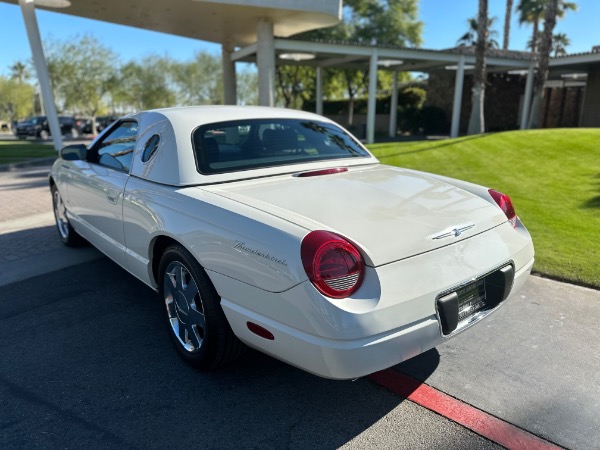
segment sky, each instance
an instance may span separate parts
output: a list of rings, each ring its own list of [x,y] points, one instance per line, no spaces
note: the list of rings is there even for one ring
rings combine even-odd
[[[118,53],[124,61],[152,54],[167,54],[179,60],[190,59],[196,51],[207,51],[220,56],[220,45],[191,39],[69,16],[65,14],[38,10],[37,15],[42,39],[66,40],[82,34],[92,34],[103,44]],[[478,0],[420,0],[420,20],[424,23],[423,32],[423,48],[442,49],[455,46],[457,39],[467,31],[467,19],[477,15]],[[576,0],[579,7],[577,12],[569,12],[565,18],[557,23],[554,33],[566,33],[572,44],[566,49],[570,53],[589,52],[594,45],[600,45],[600,33],[598,25],[600,14],[600,0]],[[0,75],[8,75],[10,66],[16,62],[30,59],[31,54],[20,9],[17,5],[0,2]],[[527,41],[531,35],[531,27],[518,25],[517,15],[513,13],[509,49],[524,50]],[[489,16],[497,17],[495,28],[498,32],[497,40],[501,45],[505,6],[505,0],[489,0]]]

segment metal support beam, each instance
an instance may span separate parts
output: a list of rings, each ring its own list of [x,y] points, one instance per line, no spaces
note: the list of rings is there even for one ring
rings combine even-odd
[[[462,99],[464,79],[464,72],[465,58],[462,54],[459,59],[456,72],[455,85],[451,125],[451,132],[450,136],[453,138],[458,137],[459,133],[460,119],[462,103]]]
[[[274,26],[272,22],[266,19],[260,19],[257,25],[257,60],[259,84],[259,97],[258,102],[260,106],[274,106],[275,65]]]
[[[225,105],[237,105],[237,93],[236,76],[235,61],[232,61],[231,56],[234,50],[233,46],[229,43],[224,43],[222,46],[222,58],[223,72],[224,100]]]
[[[522,130],[527,129],[527,123],[528,125],[533,89],[533,82],[534,76],[535,62],[532,62],[529,67],[528,70],[522,108],[521,117],[520,129]]]
[[[51,88],[47,66],[41,41],[33,0],[19,0],[19,4],[21,8],[30,45],[34,64],[38,79],[49,126],[53,141],[54,147],[58,152],[62,147],[62,142],[61,131]]]
[[[322,74],[323,70],[319,65],[316,69],[316,113],[323,116],[323,99],[322,78]]]
[[[397,127],[397,114],[398,92],[398,71],[394,71],[393,75],[393,79],[392,92],[390,106],[389,137],[393,138],[396,137]]]
[[[369,144],[374,143],[376,113],[376,102],[377,86],[378,54],[377,49],[373,49],[370,57],[369,74],[368,99],[367,120],[367,143]]]
[[[231,56],[231,60],[234,61],[238,61],[250,56],[255,55],[257,52],[257,43],[253,43],[232,53]]]

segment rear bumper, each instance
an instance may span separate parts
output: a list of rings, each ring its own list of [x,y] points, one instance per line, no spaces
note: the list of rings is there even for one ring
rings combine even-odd
[[[319,376],[334,379],[351,379],[363,376],[392,366],[426,351],[438,345],[459,332],[447,337],[443,336],[436,315],[432,315],[399,328],[364,338],[341,340],[317,337],[263,316],[223,298],[222,306],[229,322],[236,335],[246,344],[283,361]],[[509,299],[521,289],[531,271],[534,259],[532,259],[516,272]],[[249,331],[247,325],[248,321],[258,324],[272,332],[274,339],[268,340],[261,338]],[[478,322],[501,306],[503,301],[498,307],[481,316],[478,320],[470,323],[469,327]]]

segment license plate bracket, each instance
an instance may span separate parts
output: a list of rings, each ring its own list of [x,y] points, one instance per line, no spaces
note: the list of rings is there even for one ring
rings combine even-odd
[[[458,289],[456,291],[458,298],[458,324],[467,319],[478,312],[487,308],[488,304],[486,300],[485,278],[481,278]]]

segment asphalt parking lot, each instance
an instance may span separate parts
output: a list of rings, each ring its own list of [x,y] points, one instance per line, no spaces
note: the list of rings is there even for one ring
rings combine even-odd
[[[0,448],[256,448],[499,448],[497,444],[451,420],[392,392],[369,378],[346,382],[322,380],[251,350],[238,363],[216,372],[198,372],[183,363],[172,348],[162,322],[162,310],[156,294],[92,248],[70,249],[60,246],[53,227],[46,166],[0,172],[0,193],[3,207],[0,216],[0,416]],[[558,446],[576,449],[600,448],[600,361],[599,343],[600,292],[532,276],[523,292],[485,322],[437,348],[390,370],[412,376],[430,387]]]

